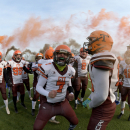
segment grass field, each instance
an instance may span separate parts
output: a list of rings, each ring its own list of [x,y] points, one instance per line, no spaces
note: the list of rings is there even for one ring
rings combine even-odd
[[[12,95],[11,98],[7,100],[9,100],[9,107],[11,114],[9,115],[6,114],[6,110],[5,109],[3,100],[1,94],[0,95],[0,130],[33,130],[33,126],[35,119],[36,116],[32,116],[31,113],[32,105],[30,99],[28,98],[28,94],[26,91],[25,98],[25,104],[27,107],[26,111],[20,104],[20,102],[17,103],[18,111],[17,115],[14,111],[14,109],[12,99]],[[118,105],[114,116],[110,123],[108,125],[106,130],[130,130],[130,122],[128,121],[127,120],[130,112],[128,106],[129,105],[126,105],[125,112],[121,119],[117,119],[117,116],[120,112],[120,105]],[[88,125],[89,119],[91,115],[91,110],[88,110],[79,105],[77,110],[74,110],[79,120],[79,122],[75,129],[76,130],[86,130]],[[56,119],[61,122],[60,123],[59,125],[48,122],[44,129],[45,130],[68,130],[69,124],[69,123],[65,118],[61,116],[57,116]],[[88,88],[86,91],[85,99],[87,98],[90,93],[90,91]],[[32,88],[32,79],[33,79],[32,75],[30,75],[30,85]],[[38,105],[39,103],[37,101],[36,108],[36,115],[38,111]],[[72,101],[71,103],[70,101],[71,106],[74,107],[74,101]],[[91,85],[89,81],[88,87],[89,89]],[[7,91],[8,93],[8,90]]]

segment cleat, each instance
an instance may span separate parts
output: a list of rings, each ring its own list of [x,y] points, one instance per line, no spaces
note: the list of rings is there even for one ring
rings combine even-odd
[[[117,117],[118,119],[122,118],[120,117],[124,115],[122,114],[121,112]]]
[[[35,114],[35,109],[34,110],[33,108],[31,113],[33,117]]]
[[[22,107],[23,106],[26,110],[27,108],[24,103],[21,103]]]
[[[115,100],[116,105],[119,105],[121,103],[119,101]]]
[[[6,109],[7,114],[10,114],[9,108],[7,106]]]
[[[130,121],[130,116],[129,114],[128,121]]]
[[[120,104],[119,100],[116,105],[119,105]]]
[[[28,97],[30,98],[31,101],[32,99],[32,97]]]
[[[74,109],[77,109],[78,104],[75,104]]]
[[[55,119],[54,120],[50,119],[49,122],[57,124],[61,123]]]

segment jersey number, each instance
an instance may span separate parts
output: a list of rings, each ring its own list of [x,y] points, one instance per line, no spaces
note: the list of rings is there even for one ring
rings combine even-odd
[[[124,74],[126,78],[130,78],[130,69],[127,70],[126,68],[124,71]]]
[[[22,75],[22,72],[23,68],[21,67],[17,68],[19,67],[14,67],[13,70],[13,74],[16,75]]]
[[[0,68],[0,77],[2,74],[2,68]]]
[[[67,77],[58,77],[58,81],[57,81],[56,85],[60,87],[59,88],[57,91],[59,93],[61,93],[64,85],[65,85],[65,78]]]
[[[83,59],[82,64],[82,65],[81,69],[84,70],[86,69],[86,63]]]

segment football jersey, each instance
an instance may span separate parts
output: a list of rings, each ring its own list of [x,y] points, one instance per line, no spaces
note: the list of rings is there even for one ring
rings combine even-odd
[[[83,58],[79,56],[76,56],[74,57],[75,59],[78,63],[77,62],[78,66],[77,70],[78,68],[77,72],[78,70],[78,77],[84,76],[87,77],[87,71],[88,73],[87,69],[90,59],[88,56],[84,59]]]
[[[53,59],[40,59],[38,62],[38,64],[42,64],[49,63],[53,62]]]
[[[3,69],[6,68],[7,62],[5,61],[1,61],[0,64],[0,83],[2,83],[3,77]]]
[[[9,60],[11,61],[8,61],[8,67],[12,68],[11,69],[11,71],[13,82],[13,84],[23,83],[22,76],[23,66],[24,66],[22,62],[18,63],[13,60]]]
[[[90,97],[91,101],[89,104],[90,108],[96,107],[102,104],[103,102],[101,104],[100,100],[101,101],[106,98],[107,98],[108,94],[109,94],[111,102],[113,102],[115,101],[115,97],[114,93],[117,89],[117,86],[115,86],[118,81],[118,75],[119,71],[118,67],[119,68],[118,60],[114,54],[110,52],[106,51],[105,52],[94,54],[90,60],[89,68],[89,72],[92,84],[92,91],[89,97]],[[106,71],[108,70],[99,69],[98,67],[98,69],[93,66],[93,63],[97,61],[101,61],[99,60],[108,60],[113,61],[114,65],[112,70],[110,71],[111,70]],[[104,90],[104,94],[103,92]]]
[[[65,100],[66,92],[69,85],[69,80],[70,82],[71,77],[75,75],[75,71],[73,67],[69,66],[66,67],[63,73],[59,71],[54,63],[52,62],[53,63],[42,64],[42,66],[38,68],[42,69],[40,70],[42,71],[41,74],[43,77],[47,78],[47,81],[45,90],[49,92],[53,90],[57,90],[57,94],[55,98],[53,98],[47,97],[47,102],[52,103],[60,102]]]
[[[32,71],[34,72],[33,81],[33,82],[37,82],[38,81],[38,77],[39,77],[37,74],[38,63],[34,62],[32,64]]]
[[[125,60],[124,60],[120,62],[120,65],[119,74],[123,75],[124,79],[123,77],[123,86],[128,87],[130,87],[130,63],[129,65],[127,64],[126,64]]]

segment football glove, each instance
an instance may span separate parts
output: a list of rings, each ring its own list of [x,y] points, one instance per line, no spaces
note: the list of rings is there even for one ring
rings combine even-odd
[[[86,98],[88,99],[83,102],[82,103],[82,104],[84,108],[89,106],[87,106],[91,100],[90,98]]]

